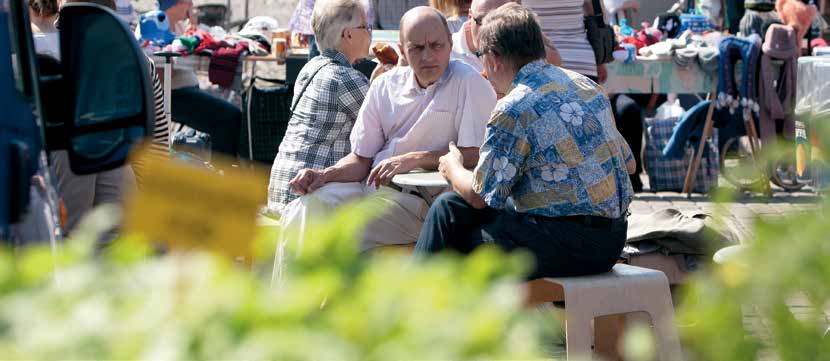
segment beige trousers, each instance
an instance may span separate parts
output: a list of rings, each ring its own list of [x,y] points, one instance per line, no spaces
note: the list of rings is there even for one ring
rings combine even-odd
[[[377,247],[387,245],[416,243],[429,207],[423,199],[415,195],[403,193],[387,187],[382,187],[376,190],[359,181],[351,183],[329,183],[310,194],[296,199],[288,204],[282,209],[280,221],[282,229],[282,234],[278,243],[276,252],[273,279],[280,280],[284,266],[294,256],[287,254],[286,246],[290,244],[297,252],[301,252],[307,225],[334,213],[341,204],[368,197],[373,205],[377,204],[384,211],[368,224],[360,241],[359,248],[361,252]]]

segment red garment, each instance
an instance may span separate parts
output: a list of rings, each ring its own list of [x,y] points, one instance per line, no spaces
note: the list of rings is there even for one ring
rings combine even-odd
[[[811,41],[811,46],[812,48],[821,47],[826,47],[828,46],[828,42],[825,39],[821,38],[816,38]]]
[[[200,39],[199,45],[193,51],[197,54],[205,50],[215,50],[224,47],[230,47],[231,45],[224,41],[218,41],[208,32],[204,30],[199,28],[193,27],[184,32],[183,36],[194,36]]]
[[[238,44],[234,47],[222,47],[215,50],[212,55],[209,66],[209,80],[213,83],[226,88],[231,86],[236,75],[241,57],[248,47],[243,44]]]

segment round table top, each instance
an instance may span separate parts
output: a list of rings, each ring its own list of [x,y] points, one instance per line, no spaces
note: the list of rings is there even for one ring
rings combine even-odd
[[[399,174],[393,177],[392,182],[400,186],[431,187],[448,187],[448,183],[438,171],[414,171],[412,172],[403,174]]]

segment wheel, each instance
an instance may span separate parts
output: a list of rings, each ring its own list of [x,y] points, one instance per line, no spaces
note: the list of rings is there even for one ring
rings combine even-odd
[[[736,187],[742,190],[752,188],[757,185],[760,181],[755,171],[755,162],[749,149],[749,138],[745,136],[741,136],[728,139],[721,150],[719,157],[720,172],[724,179]]]

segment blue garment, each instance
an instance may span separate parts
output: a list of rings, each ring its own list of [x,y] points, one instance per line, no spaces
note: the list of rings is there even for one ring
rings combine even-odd
[[[484,143],[480,149],[480,159],[474,175],[473,188],[491,208],[506,209],[507,199],[512,197],[517,212],[550,217],[589,215],[618,218],[625,214],[634,193],[626,169],[626,162],[633,158],[632,152],[616,128],[609,100],[594,82],[582,75],[547,64],[540,60],[525,65],[518,73],[508,94],[497,103],[486,130]]]
[[[712,101],[701,101],[683,114],[674,130],[673,134],[663,149],[662,153],[664,157],[672,159],[681,159],[685,157],[686,153],[686,146],[687,142],[692,142],[696,148],[702,136],[708,108]]]

